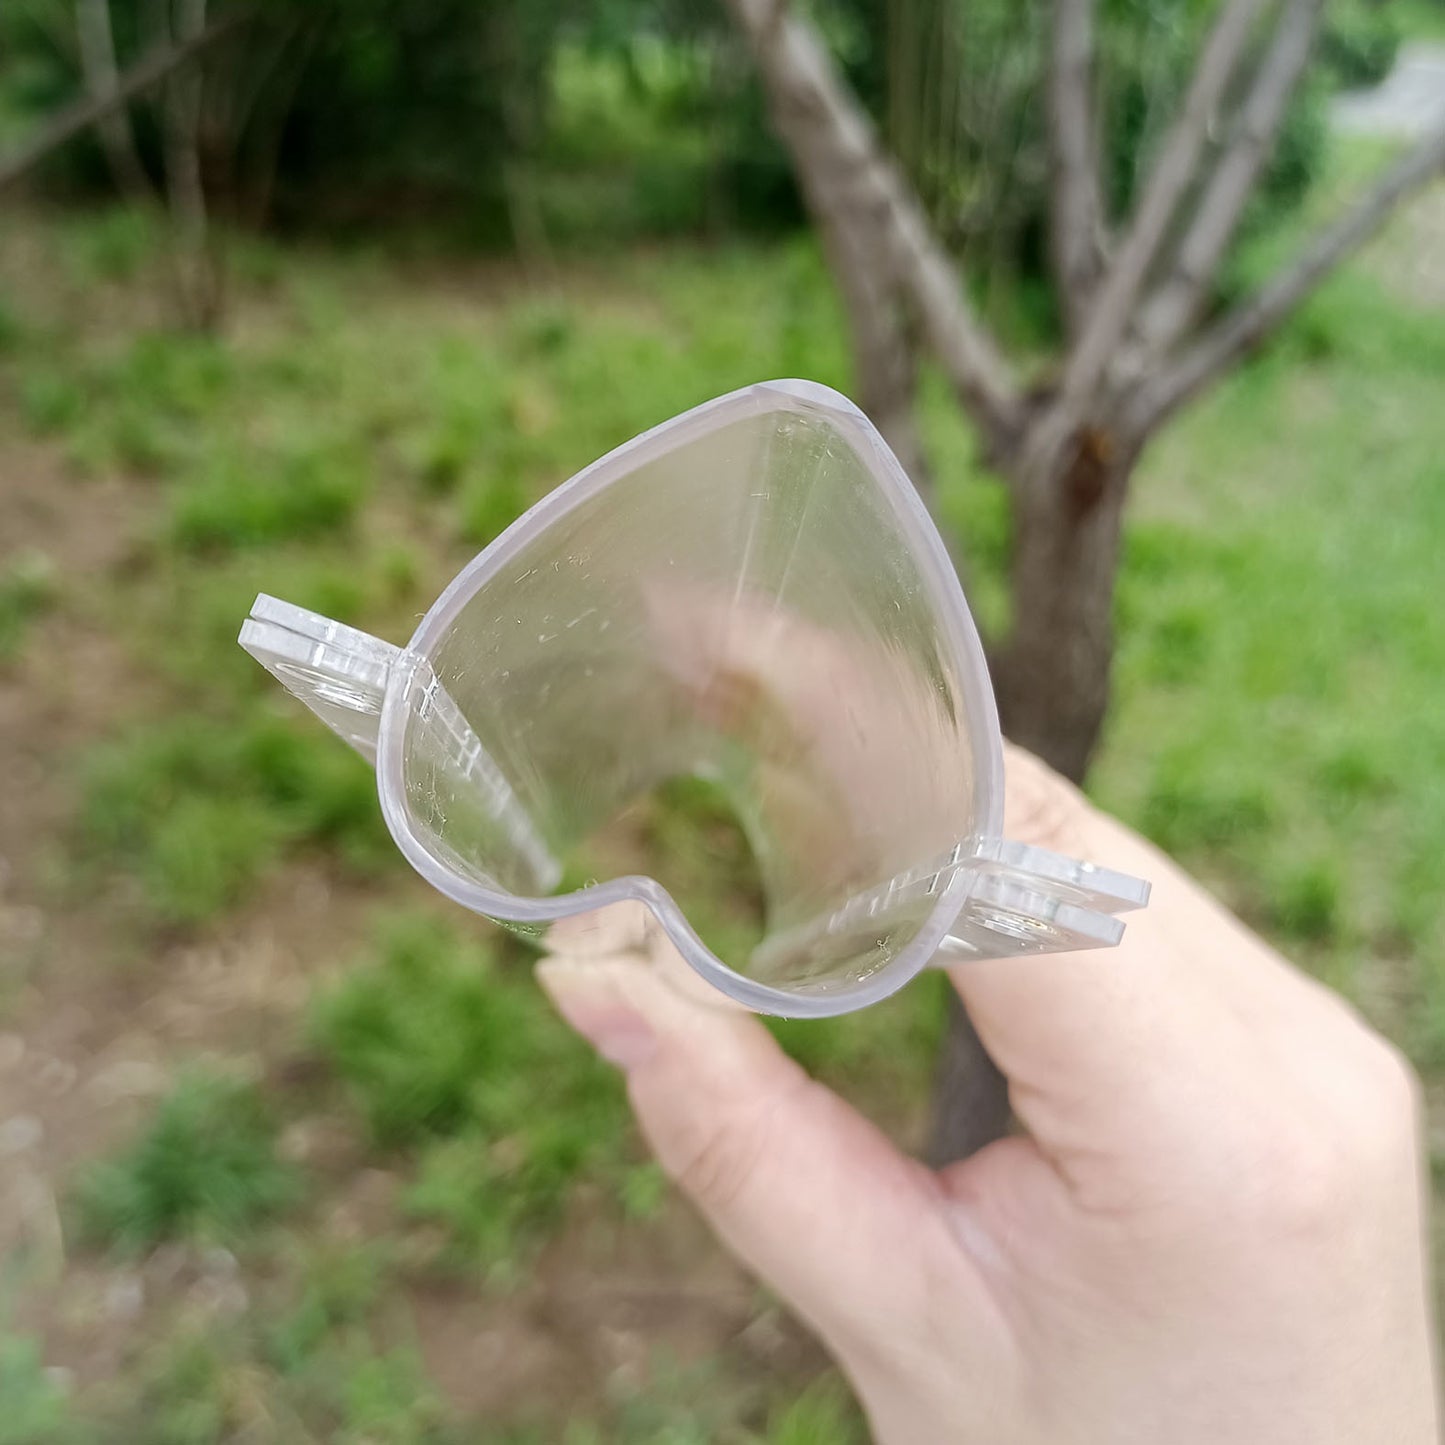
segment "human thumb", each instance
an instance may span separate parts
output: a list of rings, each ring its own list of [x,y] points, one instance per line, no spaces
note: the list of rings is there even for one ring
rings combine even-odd
[[[878,1336],[881,1318],[911,1318],[928,1289],[926,1235],[944,1235],[936,1181],[924,1167],[900,1154],[874,1127],[787,1057],[761,1023],[720,998],[711,1004],[685,994],[667,975],[682,964],[653,930],[650,959],[636,954],[553,955],[538,965],[537,978],[563,1018],[627,1076],[628,1093],[642,1129],[664,1170],[699,1207],[730,1249],[771,1285],[845,1358]]]

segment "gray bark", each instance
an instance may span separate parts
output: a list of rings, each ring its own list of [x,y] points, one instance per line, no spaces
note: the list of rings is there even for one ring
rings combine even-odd
[[[1098,139],[1093,112],[1095,0],[1057,0],[1051,54],[1049,96],[1052,199],[1050,221],[1051,251],[1055,280],[1069,335],[1078,336],[1087,318],[1101,259],[1102,210],[1100,197]]]
[[[1127,331],[1137,300],[1182,199],[1193,182],[1215,112],[1240,61],[1252,27],[1268,0],[1229,0],[1207,39],[1179,117],[1164,141],[1125,236],[1098,291],[1082,334],[1068,356],[1053,418],[1040,425],[1056,429],[1055,442],[1076,428],[1085,416],[1107,364]]]
[[[997,450],[1012,441],[1019,413],[1019,393],[1003,354],[970,307],[952,264],[930,229],[923,207],[879,145],[874,128],[845,85],[813,28],[774,0],[729,0],[730,6],[750,44],[763,79],[774,124],[792,156],[808,203],[824,230],[857,238],[853,250],[889,277],[889,289],[905,300],[963,403]]]
[[[1295,259],[1203,334],[1178,359],[1152,376],[1129,401],[1125,423],[1131,432],[1145,437],[1159,428],[1174,413],[1261,345],[1342,261],[1375,235],[1405,199],[1445,172],[1445,126],[1414,144],[1342,217],[1315,235]]]
[[[1377,229],[1400,201],[1445,166],[1445,133],[1421,143],[1337,224],[1318,235],[1296,262],[1185,349],[1122,378],[1116,370],[1126,336],[1138,332],[1146,285],[1159,268],[1184,200],[1200,183],[1212,125],[1268,0],[1227,0],[1202,52],[1182,109],[1152,166],[1123,241],[1102,274],[1093,278],[1055,384],[1028,398],[969,304],[965,287],[898,168],[882,153],[867,118],[836,72],[814,30],[781,0],[728,0],[756,55],[778,132],[790,151],[850,313],[857,355],[879,357],[875,374],[860,366],[860,383],[901,397],[910,390],[893,384],[887,320],[906,301],[1010,489],[1015,521],[1012,632],[995,659],[995,682],[1004,730],[1069,777],[1083,777],[1109,702],[1115,580],[1129,476],[1148,437],[1179,407],[1261,341],[1338,262]],[[1257,178],[1317,24],[1317,0],[1290,0],[1254,80],[1243,120],[1206,183],[1206,198],[1163,291],[1161,336],[1194,325],[1200,277],[1219,263]],[[956,1006],[939,1069],[931,1156],[937,1163],[972,1152],[1003,1131],[1008,1117],[1006,1086]],[[1079,164],[1081,59],[1089,50],[1088,0],[1057,0],[1054,51],[1055,167],[1071,170]],[[1080,274],[1079,225],[1056,216],[1055,269],[1066,292]],[[1087,207],[1088,179],[1056,172],[1052,205],[1078,215]],[[1170,291],[1182,275],[1190,294]]]
[[[179,306],[185,323],[203,331],[216,323],[220,306],[219,274],[212,249],[201,157],[202,71],[197,65],[176,72],[167,80],[163,115],[167,195],[172,219],[173,266]],[[180,0],[175,13],[176,45],[194,44],[205,32],[207,0]]]
[[[1075,438],[1066,464],[1044,475],[1019,477],[1013,488],[1015,542],[1011,576],[1012,630],[994,662],[994,684],[1005,734],[1074,781],[1082,781],[1099,736],[1108,703],[1114,640],[1113,603],[1124,503],[1136,453],[1122,452],[1106,433],[1087,430]]]
[[[82,67],[89,96],[99,102],[108,102],[118,88],[120,79],[117,64],[109,0],[76,0],[76,28]],[[116,184],[122,194],[136,200],[152,200],[154,190],[139,157],[126,105],[122,102],[109,108],[97,118],[96,127]]]
[[[1142,365],[1165,354],[1198,316],[1279,133],[1290,97],[1294,94],[1317,35],[1324,0],[1293,0],[1286,9],[1272,43],[1260,67],[1234,132],[1195,208],[1194,219],[1179,246],[1168,277],[1147,304],[1135,329],[1143,352]]]
[[[1012,1116],[1006,1079],[986,1051],[955,990],[948,991],[946,1026],[934,1076],[934,1100],[947,1102],[946,1107],[934,1107],[924,1157],[936,1169],[969,1156],[1009,1132]]]
[[[248,17],[241,11],[217,18],[189,43],[158,45],[119,78],[114,89],[105,96],[86,95],[66,106],[35,133],[0,158],[0,193],[19,182],[33,169],[64,144],[93,127],[119,107],[155,88],[173,73],[234,32]]]

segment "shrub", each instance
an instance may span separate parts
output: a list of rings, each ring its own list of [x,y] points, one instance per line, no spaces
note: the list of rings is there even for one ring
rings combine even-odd
[[[368,469],[360,458],[340,448],[317,448],[283,459],[268,470],[266,463],[227,456],[218,459],[207,476],[178,490],[172,508],[171,535],[181,547],[198,551],[261,546],[287,540],[315,538],[348,527],[369,487]]]
[[[387,920],[370,955],[315,1004],[310,1033],[346,1084],[379,1145],[420,1145],[418,1178],[405,1199],[409,1213],[440,1222],[465,1257],[499,1267],[558,1217],[573,1180],[587,1170],[613,1166],[626,1136],[626,1113],[617,1079],[555,1019],[529,974],[510,975],[495,946],[422,915],[406,914]]]
[[[64,1390],[48,1372],[36,1341],[27,1336],[0,1331],[0,1401],[4,1402],[0,1415],[0,1445],[70,1445],[77,1437]]]
[[[19,653],[31,625],[53,602],[56,591],[54,569],[48,557],[38,553],[19,553],[0,565],[0,665],[10,660]]]
[[[231,903],[290,847],[304,842],[331,843],[353,867],[372,868],[393,853],[377,808],[373,775],[366,765],[328,732],[302,718],[292,724],[262,715],[228,722],[193,719],[138,729],[98,749],[88,761],[81,818],[83,855],[125,870],[140,881],[145,904],[161,921],[194,925]]]
[[[297,1173],[276,1156],[276,1122],[256,1086],[210,1068],[196,1067],[181,1073],[137,1137],[114,1157],[84,1170],[75,1191],[83,1229],[89,1236],[123,1252],[136,1252],[167,1238],[186,1237],[223,1241],[296,1200],[301,1189]]]

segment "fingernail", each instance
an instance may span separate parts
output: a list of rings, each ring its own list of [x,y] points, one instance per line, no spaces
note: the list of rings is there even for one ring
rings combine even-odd
[[[625,1000],[603,970],[606,966],[574,963],[552,959],[538,964],[535,975],[563,1021],[591,1044],[601,1057],[627,1073],[653,1057],[658,1047],[658,1036],[647,1019]]]

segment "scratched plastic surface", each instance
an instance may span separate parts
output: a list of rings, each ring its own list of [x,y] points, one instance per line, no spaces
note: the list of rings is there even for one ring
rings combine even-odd
[[[918,497],[871,425],[840,395],[805,382],[755,385],[676,419],[611,454],[542,501],[458,576],[402,649],[263,596],[243,630],[241,642],[345,739],[376,762],[382,809],[402,851],[442,891],[479,912],[537,929],[626,898],[641,900],[696,971],[749,1006],[790,1015],[844,1012],[889,993],[931,960],[1112,944],[1123,929],[1114,914],[1148,896],[1141,882],[1001,839],[1002,749],[983,656],[951,565]],[[711,778],[731,800],[757,857],[767,904],[767,936],[746,957],[716,958],[653,878],[621,878],[559,896],[560,860],[637,797],[678,774]]]

